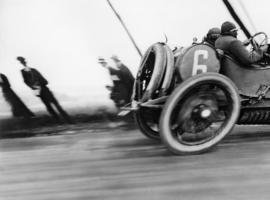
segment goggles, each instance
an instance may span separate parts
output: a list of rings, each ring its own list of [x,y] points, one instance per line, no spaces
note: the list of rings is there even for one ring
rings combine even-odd
[[[230,30],[230,32],[238,32],[239,29],[237,28],[233,28],[235,29]]]

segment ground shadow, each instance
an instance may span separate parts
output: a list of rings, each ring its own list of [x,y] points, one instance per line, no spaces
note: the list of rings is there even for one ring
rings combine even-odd
[[[54,135],[59,134],[64,131],[71,130],[76,133],[77,132],[73,130],[79,130],[87,128],[88,129],[102,130],[112,128],[108,126],[112,123],[116,123],[121,121],[125,121],[121,127],[123,129],[127,129],[136,128],[131,117],[130,116],[124,117],[118,117],[115,113],[103,112],[91,114],[76,114],[72,115],[72,119],[73,119],[75,123],[71,125],[60,122],[56,122],[53,118],[47,115],[39,115],[36,117],[27,119],[21,118],[6,118],[0,120],[0,139],[9,138],[14,138],[33,137],[39,135]]]

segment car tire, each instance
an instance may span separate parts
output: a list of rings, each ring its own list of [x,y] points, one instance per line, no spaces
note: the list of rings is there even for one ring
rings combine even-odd
[[[193,154],[205,152],[217,144],[231,131],[238,119],[240,111],[240,99],[237,88],[231,80],[221,74],[215,73],[204,73],[191,77],[179,85],[168,98],[162,111],[159,123],[159,126],[161,138],[166,147],[172,152],[179,155],[184,154]],[[189,111],[184,105],[189,105],[191,108],[190,99],[193,95],[193,102],[198,102],[203,101],[203,97],[200,101],[196,100],[201,87],[208,87],[209,85],[214,88],[213,90],[217,87],[216,91],[222,91],[222,97],[225,98],[224,105],[225,105],[224,110],[219,110],[215,112],[219,114],[224,113],[224,122],[211,122],[211,126],[217,124],[221,124],[216,133],[210,137],[197,142],[190,142],[184,141],[183,136],[187,131],[183,130],[185,120],[191,120],[193,115],[193,110]],[[173,119],[173,117],[178,115],[182,112],[191,117],[188,119],[182,119],[181,116],[177,116],[183,121],[180,120],[180,124],[177,124],[177,120]],[[201,131],[203,133],[208,131],[206,130],[211,128],[206,126],[206,128]],[[223,102],[216,97],[215,103]],[[196,104],[192,105],[195,109]],[[216,95],[212,94],[211,98]],[[193,133],[191,135],[197,135]]]
[[[143,135],[150,139],[159,141],[161,140],[160,137],[158,126],[158,119],[154,120],[153,119],[149,120],[149,116],[151,119],[153,116],[157,117],[157,115],[160,116],[160,113],[152,113],[156,111],[153,111],[147,108],[142,108],[144,107],[140,108],[136,111],[135,110],[134,117],[135,121]]]
[[[148,49],[144,55],[141,62],[135,81],[135,83],[133,91],[133,99],[134,99],[139,102],[145,102],[148,100],[153,98],[154,94],[155,91],[160,87],[165,70],[166,62],[166,53],[162,43],[156,43],[151,46]],[[145,82],[145,88],[141,88],[141,85],[144,80]]]

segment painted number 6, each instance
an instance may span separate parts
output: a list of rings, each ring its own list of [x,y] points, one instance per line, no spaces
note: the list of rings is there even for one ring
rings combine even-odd
[[[199,65],[199,56],[202,55],[203,59],[207,59],[208,57],[208,51],[204,50],[196,50],[194,53],[194,59],[192,72],[192,76],[198,74],[199,74],[199,72],[203,73],[207,72],[207,65]]]

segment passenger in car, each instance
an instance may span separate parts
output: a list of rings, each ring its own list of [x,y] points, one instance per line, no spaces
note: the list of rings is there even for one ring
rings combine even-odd
[[[215,43],[215,47],[222,50],[226,53],[227,53],[240,62],[245,65],[249,65],[255,63],[263,58],[263,53],[267,50],[268,46],[266,45],[253,51],[248,51],[246,48],[245,44],[239,40],[237,38],[238,33],[237,32],[238,30],[235,25],[231,22],[226,21],[222,24],[221,29],[221,36],[217,39]]]
[[[204,43],[209,44],[211,46],[215,47],[215,42],[220,36],[221,32],[220,28],[215,27],[210,29],[209,30],[206,36],[204,37],[203,42]]]

